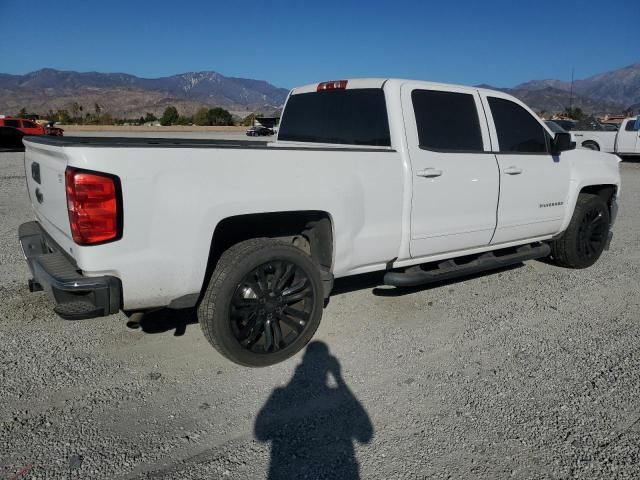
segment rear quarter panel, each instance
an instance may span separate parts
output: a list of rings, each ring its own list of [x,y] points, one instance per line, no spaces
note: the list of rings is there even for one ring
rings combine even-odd
[[[88,275],[114,274],[122,279],[125,310],[165,305],[175,298],[200,291],[203,283],[210,245],[216,225],[225,218],[242,214],[299,210],[317,210],[329,212],[334,230],[334,273],[336,277],[378,269],[397,255],[401,237],[403,186],[403,172],[400,154],[392,151],[345,151],[289,149],[137,148],[105,148],[77,147],[68,149],[69,165],[118,175],[121,179],[124,211],[122,240],[103,245],[77,248],[75,257],[79,267]]]

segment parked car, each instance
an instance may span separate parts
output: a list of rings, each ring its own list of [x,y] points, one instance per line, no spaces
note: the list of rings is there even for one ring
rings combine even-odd
[[[45,127],[31,120],[19,118],[3,116],[0,116],[0,126],[3,126],[15,128],[21,131],[26,135],[48,135],[59,136],[63,135],[63,129],[56,127]]]
[[[577,122],[575,120],[563,119],[554,119],[556,120],[551,120],[558,125],[566,131],[569,132],[573,129]]]
[[[55,136],[61,136],[65,133],[63,129],[59,127],[55,127],[53,122],[49,122],[44,126],[46,134],[48,135]]]
[[[24,146],[22,140],[24,136],[23,132],[15,128],[6,126],[0,126],[0,151],[24,151]]]
[[[247,136],[270,136],[274,134],[273,130],[269,128],[261,126],[255,126],[250,128],[249,128],[246,133]]]
[[[597,130],[574,130],[571,132],[578,146],[582,148],[613,153],[623,156],[636,156],[640,155],[640,121],[635,117],[623,119],[618,131],[605,129]]]
[[[276,142],[178,139],[29,137],[25,139],[27,186],[36,220],[19,226],[19,238],[32,274],[30,290],[46,289],[55,301],[55,311],[64,318],[91,318],[123,311],[137,314],[158,307],[196,307],[205,338],[224,356],[244,366],[264,366],[286,360],[305,346],[317,330],[325,303],[332,290],[334,278],[383,270],[385,284],[398,287],[422,285],[541,257],[567,268],[586,268],[596,262],[610,242],[620,186],[618,157],[600,152],[572,149],[569,134],[552,132],[525,104],[504,92],[436,83],[390,79],[353,79],[318,83],[296,88],[288,95]]]

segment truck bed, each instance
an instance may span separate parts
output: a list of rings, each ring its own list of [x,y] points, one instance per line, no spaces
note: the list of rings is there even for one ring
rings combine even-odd
[[[320,151],[363,152],[367,151],[376,152],[394,152],[394,148],[388,147],[337,145],[339,144],[329,146],[321,144],[316,145],[312,144],[302,145],[281,143],[277,146],[268,145],[276,140],[275,139],[267,141],[245,140],[170,138],[140,137],[124,137],[46,136],[29,136],[24,139],[30,143],[36,143],[60,147],[122,148],[162,148],[239,149],[262,150],[266,149]]]

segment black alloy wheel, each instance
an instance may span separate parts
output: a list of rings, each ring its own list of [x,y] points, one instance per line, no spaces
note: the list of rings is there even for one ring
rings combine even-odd
[[[271,353],[285,348],[294,343],[306,327],[314,308],[315,300],[310,279],[305,272],[294,263],[286,260],[274,260],[260,265],[245,276],[236,288],[231,300],[230,321],[235,338],[242,347],[254,353]]]
[[[606,199],[598,195],[583,193],[578,197],[570,223],[562,235],[551,242],[551,255],[553,262],[560,266],[571,268],[586,268],[594,264],[599,258],[606,247],[609,240],[610,218],[609,206]]]
[[[320,268],[310,256],[295,246],[276,239],[258,238],[244,241],[234,245],[224,252],[217,263],[198,309],[198,318],[205,336],[212,346],[228,359],[241,365],[255,367],[267,366],[286,360],[303,348],[308,343],[319,326],[324,305],[323,283]]]
[[[590,261],[598,258],[604,249],[606,244],[609,227],[609,223],[601,209],[597,206],[593,206],[584,213],[583,217],[578,229],[577,242],[577,253],[579,258],[585,261]]]

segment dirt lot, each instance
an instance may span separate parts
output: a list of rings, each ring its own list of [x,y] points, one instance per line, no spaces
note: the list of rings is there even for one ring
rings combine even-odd
[[[288,362],[265,369],[245,369],[227,362],[208,346],[191,314],[152,316],[137,330],[127,329],[124,315],[76,322],[57,319],[45,294],[27,292],[28,273],[17,242],[17,225],[31,219],[21,154],[0,154],[0,465],[0,478],[88,478],[237,479],[290,478],[355,478],[358,468],[363,479],[420,478],[640,478],[640,163],[622,163],[623,187],[620,211],[612,247],[594,267],[581,271],[564,270],[541,262],[428,288],[401,291],[375,288],[377,277],[363,277],[338,284],[313,345]]]

